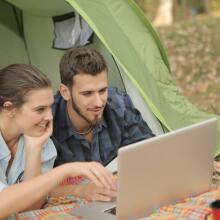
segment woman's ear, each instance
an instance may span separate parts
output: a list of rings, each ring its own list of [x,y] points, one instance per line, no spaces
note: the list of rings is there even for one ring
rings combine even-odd
[[[61,83],[59,86],[59,90],[61,95],[65,101],[67,101],[71,99],[71,96],[69,87],[68,87],[65,85]]]
[[[12,103],[13,102],[7,101],[3,103],[3,108],[7,110],[8,110],[12,109],[13,105]]]
[[[6,101],[5,103],[4,101],[3,108],[3,109],[7,114],[10,118],[14,117],[15,113],[14,109],[15,111],[15,109],[12,102],[8,101]]]

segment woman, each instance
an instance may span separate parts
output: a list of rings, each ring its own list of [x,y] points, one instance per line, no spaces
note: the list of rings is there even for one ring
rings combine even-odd
[[[56,157],[56,151],[53,143],[49,138],[52,132],[52,119],[51,106],[53,102],[53,95],[50,80],[36,68],[30,65],[22,64],[16,64],[6,67],[0,71],[0,218],[12,213],[23,210],[40,208],[43,204],[48,193],[66,177],[73,176],[84,175],[98,185],[104,188],[111,189],[115,189],[115,184],[112,174],[106,170],[98,163],[74,163],[63,165],[47,173],[40,175],[41,173],[52,169],[54,161]],[[15,184],[21,182],[22,180],[22,184]]]

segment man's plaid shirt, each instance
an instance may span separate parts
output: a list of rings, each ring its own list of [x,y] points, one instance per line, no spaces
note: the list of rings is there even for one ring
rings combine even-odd
[[[115,88],[109,86],[108,93],[108,100],[104,110],[103,119],[95,128],[93,132],[93,138],[91,144],[81,135],[74,132],[74,126],[70,121],[67,113],[65,100],[61,96],[59,92],[55,95],[55,101],[53,107],[54,123],[54,127],[53,138],[54,136],[58,155],[56,161],[56,165],[68,162],[79,161],[98,161],[105,165],[117,155],[118,148],[147,138],[153,137],[154,135],[142,117],[140,113],[133,105],[130,98],[126,93],[122,92]]]

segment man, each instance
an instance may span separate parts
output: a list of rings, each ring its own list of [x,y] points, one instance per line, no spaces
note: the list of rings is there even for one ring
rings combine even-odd
[[[116,89],[108,86],[107,66],[105,60],[96,50],[90,48],[82,47],[69,50],[65,53],[60,63],[60,70],[61,82],[59,90],[55,97],[55,102],[53,106],[54,122],[54,131],[53,135],[60,145],[57,145],[58,156],[56,162],[57,165],[71,161],[98,161],[105,165],[115,157],[119,148],[125,145],[149,138],[154,136],[151,130],[143,120],[139,112],[134,108],[128,95]]]

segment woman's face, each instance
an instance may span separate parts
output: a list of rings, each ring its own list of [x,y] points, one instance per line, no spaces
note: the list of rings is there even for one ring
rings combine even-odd
[[[14,124],[20,133],[30,136],[37,137],[42,135],[45,131],[48,124],[52,119],[52,114],[51,107],[54,101],[52,89],[50,88],[42,88],[44,89],[33,90],[27,93],[26,97],[25,98],[25,103],[20,107],[15,109],[14,120]]]

